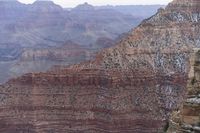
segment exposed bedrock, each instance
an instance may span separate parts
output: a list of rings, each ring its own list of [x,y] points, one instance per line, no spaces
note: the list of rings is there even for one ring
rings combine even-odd
[[[47,133],[52,132],[57,132],[61,133],[72,132],[76,133],[81,132],[90,133],[116,132],[120,133],[122,132],[129,133],[136,132],[153,133],[162,131],[171,110],[175,109],[182,100],[182,96],[184,92],[183,77],[179,75],[171,77],[165,77],[158,75],[151,75],[150,77],[141,75],[135,75],[135,73],[127,73],[115,71],[87,70],[82,69],[82,70],[78,72],[70,70],[67,74],[57,74],[52,72],[48,73],[32,74],[28,74],[16,79],[14,79],[1,87],[1,124],[0,131],[8,133],[13,132],[17,133],[22,131],[27,132]]]
[[[170,122],[169,133],[176,131],[178,133],[186,133],[184,132],[191,133],[196,133],[200,132],[200,89],[199,84],[200,76],[200,70],[199,72],[200,64],[199,60],[200,58],[200,49],[194,49],[194,52],[190,59],[191,65],[191,67],[188,76],[189,78],[187,84],[187,95],[185,99],[184,98],[184,103],[181,105],[179,110],[173,112],[171,116]]]
[[[0,132],[13,133],[27,132],[34,133],[109,133],[113,132],[118,133],[161,133],[165,131],[171,112],[178,109],[182,103],[185,95],[188,73],[190,69],[190,64],[189,60],[194,48],[200,45],[200,41],[199,19],[193,21],[192,15],[198,13],[200,10],[184,10],[178,7],[183,5],[179,0],[175,0],[165,9],[160,9],[157,14],[144,21],[126,36],[114,47],[106,49],[99,53],[95,59],[90,61],[64,68],[56,67],[44,73],[31,73],[9,81],[0,87],[0,121]],[[199,7],[195,5],[189,5],[190,6]],[[197,2],[194,0],[189,2]],[[177,6],[177,10],[173,9]]]

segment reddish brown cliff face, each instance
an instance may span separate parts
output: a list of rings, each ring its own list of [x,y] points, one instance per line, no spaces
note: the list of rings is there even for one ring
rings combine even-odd
[[[84,69],[80,70],[72,69],[66,69],[62,72],[54,72],[35,74],[28,74],[16,79],[12,80],[5,85],[1,87],[1,104],[2,108],[1,113],[1,131],[10,133],[14,131],[18,132],[22,131],[27,132],[47,133],[52,132],[57,132],[61,133],[70,132],[83,132],[87,133],[102,132],[125,132],[129,133],[136,132],[161,132],[167,116],[169,112],[181,99],[180,95],[183,93],[183,89],[181,85],[185,81],[179,75],[171,77],[164,77],[160,75],[149,75],[146,72],[145,76],[135,72],[121,72],[117,70]]]
[[[185,91],[186,80],[189,67],[189,56],[192,48],[200,46],[200,30],[199,25],[200,15],[196,18],[195,14],[199,14],[198,10],[188,10],[186,11],[181,8],[171,11],[180,5],[179,1],[175,1],[165,9],[160,9],[158,13],[150,18],[142,22],[141,25],[132,31],[114,47],[105,50],[98,54],[95,60],[90,61],[65,68],[56,68],[45,73],[27,74],[16,79],[11,80],[0,87],[0,96],[1,100],[0,105],[0,117],[1,121],[0,126],[0,131],[8,133],[18,133],[22,132],[37,133],[105,133],[109,132],[122,133],[154,133],[163,132],[171,112],[176,109],[182,103]]]

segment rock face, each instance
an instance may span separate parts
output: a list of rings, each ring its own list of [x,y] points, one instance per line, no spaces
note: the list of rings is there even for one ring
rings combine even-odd
[[[1,100],[0,101],[0,117],[1,121],[0,126],[0,131],[8,133],[18,133],[22,132],[37,133],[64,133],[68,132],[75,133],[103,133],[107,132],[126,133],[156,133],[164,132],[171,112],[176,109],[182,104],[185,93],[189,68],[189,58],[193,48],[200,45],[199,19],[194,21],[192,16],[199,13],[198,10],[183,10],[179,1],[174,1],[164,9],[160,9],[157,14],[148,19],[144,20],[138,27],[133,30],[115,46],[104,50],[98,54],[94,60],[71,66],[64,68],[57,67],[44,73],[31,73],[9,81],[0,87]]]
[[[196,133],[200,132],[200,97],[199,80],[200,75],[199,71],[200,63],[199,61],[200,57],[200,49],[194,49],[194,53],[192,57],[191,55],[191,66],[188,78],[189,77],[187,85],[187,96],[185,101],[181,107],[180,110],[176,111],[173,112],[172,115],[170,123],[169,133],[176,131],[178,133],[186,132],[189,133]]]

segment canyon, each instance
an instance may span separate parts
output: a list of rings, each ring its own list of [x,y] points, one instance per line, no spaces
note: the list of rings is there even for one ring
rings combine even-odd
[[[174,0],[165,8],[160,8],[156,14],[149,18],[141,22],[141,24],[122,37],[114,46],[107,48],[96,54],[95,58],[81,63],[68,66],[56,66],[46,72],[32,73],[28,73],[20,77],[11,79],[6,83],[0,86],[0,132],[11,133],[67,133],[104,133],[108,132],[123,133],[161,133],[167,131],[172,112],[180,109],[187,94],[188,74],[191,69],[191,64],[190,60],[193,54],[193,49],[200,47],[200,29],[199,25],[200,21],[200,2],[197,0]],[[194,83],[198,86],[198,74]],[[188,100],[189,102],[194,101],[196,96]],[[196,113],[194,113],[194,119],[196,119]],[[185,107],[191,108],[186,105]]]
[[[122,35],[127,32],[140,23],[143,19],[152,15],[162,5],[148,6],[147,7],[137,6],[141,9],[137,13],[148,11],[143,15],[134,16],[134,14],[126,13],[122,12],[115,7],[99,7],[93,6],[87,3],[81,4],[74,8],[69,9],[65,9],[51,1],[38,0],[31,4],[26,5],[14,0],[0,0],[0,73],[1,71],[0,79],[0,83],[5,83],[8,79],[19,76],[28,72],[38,72],[47,70],[55,65],[68,65],[81,62],[94,57],[92,56],[101,49],[113,46],[118,39],[125,35]],[[74,57],[74,61],[68,60],[57,60],[57,58],[66,58],[66,55],[69,50],[55,58],[51,53],[52,49],[55,51],[61,49],[63,45],[67,46],[68,42],[71,49],[71,43],[75,44],[81,49],[85,49],[86,53],[92,53],[85,56],[93,55],[89,58],[77,59],[77,56]],[[129,7],[123,6],[118,6],[125,9]],[[37,54],[38,58],[34,58],[35,54]],[[45,53],[47,57],[43,57]],[[46,54],[48,50],[50,53]],[[133,13],[137,11],[133,10]],[[78,51],[76,52],[72,49],[76,54]],[[129,10],[132,11],[131,7]],[[27,57],[23,56],[30,55]]]

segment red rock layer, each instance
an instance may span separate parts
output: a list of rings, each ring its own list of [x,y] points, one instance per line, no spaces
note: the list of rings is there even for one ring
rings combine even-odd
[[[39,133],[107,133],[113,132],[118,133],[155,133],[162,132],[172,110],[176,109],[182,103],[184,95],[187,75],[189,68],[189,56],[192,48],[200,45],[199,38],[200,34],[198,25],[200,20],[190,16],[191,22],[187,17],[193,14],[191,10],[187,11],[180,9],[171,13],[169,5],[166,10],[161,10],[154,16],[142,22],[142,24],[132,31],[114,47],[105,50],[98,54],[95,60],[86,62],[61,69],[58,67],[45,73],[27,74],[16,79],[11,80],[0,87],[1,100],[0,113],[0,131],[8,133],[18,133],[22,132]],[[177,12],[183,11],[181,15]]]
[[[12,80],[5,85],[1,87],[1,124],[0,131],[8,133],[15,131],[17,133],[22,131],[27,132],[35,132],[40,133],[57,132],[61,133],[72,132],[98,133],[111,132],[123,133],[141,132],[148,133],[161,132],[164,125],[166,115],[172,106],[176,106],[175,103],[170,104],[172,99],[176,102],[180,100],[180,93],[183,93],[182,86],[178,85],[184,82],[182,77],[178,75],[173,77],[165,77],[158,75],[153,75],[150,77],[135,75],[135,73],[127,73],[115,71],[87,70],[83,69],[77,73],[72,70],[68,71],[67,74],[44,73],[36,74],[28,74],[15,80]],[[173,95],[169,94],[172,90]],[[171,88],[177,88],[175,90]]]

